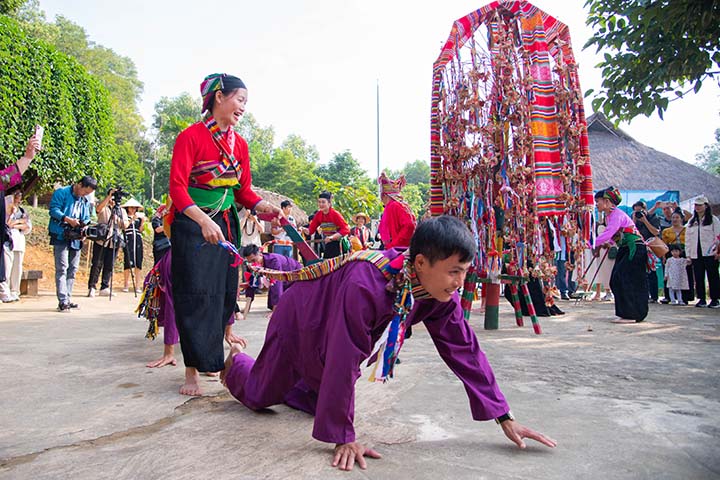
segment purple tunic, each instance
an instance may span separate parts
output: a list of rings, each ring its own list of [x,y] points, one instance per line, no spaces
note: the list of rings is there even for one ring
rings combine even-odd
[[[269,269],[283,271],[289,271],[298,270],[303,267],[300,263],[293,259],[280,254],[268,253],[263,253],[263,267]],[[268,293],[268,308],[271,310],[277,305],[285,289],[290,286],[288,282],[275,281],[270,287]]]
[[[321,441],[333,443],[346,443],[354,441],[354,401],[355,383],[360,375],[360,365],[370,354],[374,345],[391,320],[394,295],[386,290],[387,280],[375,266],[366,262],[351,262],[331,274],[313,281],[296,282],[283,296],[269,323],[264,345],[256,361],[244,353],[237,354],[227,375],[227,386],[232,395],[252,410],[283,403],[315,415],[313,437]],[[444,303],[431,299],[417,301],[407,320],[413,324],[423,321],[442,359],[463,383],[469,398],[472,415],[475,420],[489,420],[507,413],[509,408],[496,382],[491,368],[463,314],[459,298],[456,293],[449,302]],[[395,249],[384,252],[391,259],[399,254]]]

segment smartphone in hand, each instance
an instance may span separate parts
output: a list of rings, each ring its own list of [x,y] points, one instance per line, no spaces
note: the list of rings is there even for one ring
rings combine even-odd
[[[44,132],[44,128],[40,125],[39,124],[35,126],[35,135],[34,135],[38,142],[38,150],[42,150],[42,141]]]

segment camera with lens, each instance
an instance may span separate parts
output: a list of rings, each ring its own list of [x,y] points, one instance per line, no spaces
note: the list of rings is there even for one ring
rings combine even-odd
[[[640,219],[644,217],[644,212],[642,211],[639,211],[635,212],[635,217],[638,219]]]
[[[64,238],[67,240],[81,240],[86,238],[90,240],[105,240],[108,234],[108,224],[102,224],[84,225],[82,223],[76,227],[72,227],[66,224],[64,227]]]
[[[129,192],[124,191],[123,187],[121,186],[117,186],[116,188],[115,186],[115,190],[113,193],[113,198],[114,202],[118,205],[122,202],[123,197],[128,196]]]

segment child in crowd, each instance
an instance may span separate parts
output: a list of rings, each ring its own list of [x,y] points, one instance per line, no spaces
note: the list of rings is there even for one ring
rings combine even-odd
[[[682,256],[682,250],[679,244],[671,244],[670,249],[671,257],[666,260],[665,269],[665,280],[669,290],[671,302],[672,305],[686,305],[682,298],[682,290],[689,290],[689,281],[686,268],[692,261]]]

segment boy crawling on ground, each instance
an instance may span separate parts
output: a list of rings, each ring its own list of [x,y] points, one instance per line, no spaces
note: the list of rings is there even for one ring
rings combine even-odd
[[[407,254],[394,249],[381,252],[360,251],[346,260],[339,260],[323,267],[307,266],[299,280],[285,294],[277,306],[267,330],[265,342],[256,361],[243,352],[241,345],[233,345],[221,378],[232,395],[250,409],[257,410],[282,403],[315,416],[313,437],[318,440],[336,444],[332,466],[351,471],[356,460],[361,468],[366,469],[365,457],[380,458],[379,453],[356,442],[353,424],[355,383],[360,375],[360,366],[366,359],[377,364],[370,380],[382,381],[391,377],[394,363],[403,341],[405,327],[423,321],[442,359],[463,383],[468,394],[473,420],[498,420],[507,437],[521,448],[525,448],[524,438],[530,438],[550,447],[556,447],[555,441],[515,421],[497,384],[490,366],[463,314],[458,293],[476,251],[475,241],[466,226],[454,217],[444,216],[424,220],[413,235]]]

